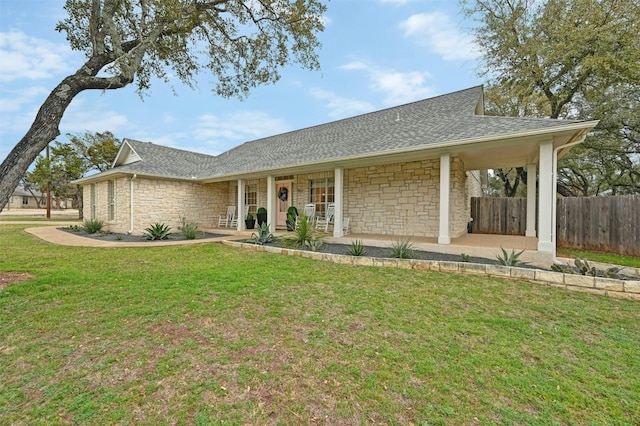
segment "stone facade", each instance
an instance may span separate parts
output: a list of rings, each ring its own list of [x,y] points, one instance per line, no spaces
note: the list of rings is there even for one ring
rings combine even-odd
[[[344,217],[350,217],[351,232],[358,233],[387,235],[437,237],[439,220],[440,159],[429,160],[363,167],[344,170]],[[225,215],[228,206],[237,206],[238,181],[233,181],[205,184],[182,181],[126,177],[84,186],[84,217],[103,220],[111,232],[142,234],[144,229],[157,222],[163,223],[177,230],[183,220],[205,227],[217,226],[218,216]],[[472,178],[459,158],[451,157],[450,233],[453,238],[466,232],[469,215],[470,192],[474,187]],[[335,173],[331,171],[293,176],[291,180],[291,203],[301,211],[310,198],[311,181],[321,179],[333,179]],[[243,180],[245,185],[257,185],[257,207],[267,207],[267,179]],[[131,185],[133,185],[134,223],[131,227]],[[114,185],[114,206],[110,208],[109,185]],[[240,211],[242,221],[247,212]]]
[[[345,195],[345,216],[350,217],[351,232],[387,235],[437,237],[439,228],[439,201],[440,167],[439,159],[428,160],[367,167],[345,170]],[[469,215],[469,199],[466,186],[467,177],[461,159],[452,156],[451,163],[450,210],[450,235],[455,238],[466,232]]]
[[[141,235],[147,227],[156,222],[164,223],[176,230],[184,221],[204,225],[212,225],[218,214],[222,214],[222,207],[218,207],[215,200],[224,200],[228,195],[229,183],[204,185],[189,182],[140,178],[121,178],[84,186],[84,217],[103,220],[106,228],[112,232],[126,233],[131,230],[133,234]],[[109,182],[114,186],[115,199],[113,215],[110,215]],[[134,223],[131,227],[131,198],[130,193],[131,183],[133,183]],[[95,191],[95,207],[92,207],[92,191]],[[226,203],[219,203],[224,206],[226,212]]]

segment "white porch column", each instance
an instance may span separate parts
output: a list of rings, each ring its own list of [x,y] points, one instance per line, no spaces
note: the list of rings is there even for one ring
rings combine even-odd
[[[277,216],[275,194],[275,176],[269,175],[267,178],[267,200],[266,204],[267,214],[267,224],[271,232],[275,232],[275,229],[277,221]]]
[[[335,188],[334,197],[335,210],[334,217],[334,225],[333,236],[338,238],[343,236],[343,204],[344,182],[344,172],[343,168],[336,168],[334,172],[334,184]]]
[[[536,165],[527,165],[527,204],[526,227],[525,237],[537,237],[535,224],[536,212],[536,175],[537,169]]]
[[[552,253],[554,253],[554,245],[552,237],[553,232],[552,227],[554,222],[552,216],[554,211],[553,206],[555,199],[553,176],[553,144],[551,139],[540,144],[539,167],[539,192],[538,215],[538,251]]]
[[[241,231],[245,230],[244,214],[245,214],[244,208],[245,190],[245,181],[242,179],[238,179],[238,184],[237,182],[238,188],[237,193],[238,197],[237,202],[237,230]]]
[[[439,225],[438,244],[450,244],[451,242],[449,231],[450,199],[450,154],[442,154],[440,158],[440,198],[439,221]]]

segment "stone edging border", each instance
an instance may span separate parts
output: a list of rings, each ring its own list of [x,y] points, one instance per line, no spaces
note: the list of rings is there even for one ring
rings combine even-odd
[[[248,250],[278,254],[351,265],[381,267],[390,267],[428,271],[481,275],[514,279],[552,286],[574,291],[580,291],[598,295],[640,301],[640,280],[622,280],[562,273],[544,270],[462,262],[383,258],[363,257],[316,252],[252,244],[226,240],[223,244]]]

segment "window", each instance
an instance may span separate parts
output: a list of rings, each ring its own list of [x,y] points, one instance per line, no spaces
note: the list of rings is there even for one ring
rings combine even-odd
[[[96,218],[96,187],[93,183],[90,187],[90,218],[95,220]]]
[[[316,214],[320,216],[323,216],[328,204],[335,202],[335,187],[333,178],[325,178],[321,179],[310,180],[310,198],[309,202],[315,204]]]
[[[29,205],[29,197],[27,196],[23,196],[22,199],[22,204],[25,205]]]
[[[247,209],[246,213],[250,213],[255,216],[257,212],[257,184],[252,184],[250,185],[246,185],[245,190],[245,205]]]
[[[115,194],[115,182],[113,181],[108,181],[108,220],[111,221],[115,220],[115,209],[116,205]]]

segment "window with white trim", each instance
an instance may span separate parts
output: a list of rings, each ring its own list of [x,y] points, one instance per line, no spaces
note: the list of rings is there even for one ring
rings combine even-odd
[[[95,184],[91,184],[90,189],[90,218],[94,220],[96,219],[96,188]]]
[[[108,183],[108,189],[107,193],[108,203],[108,220],[111,221],[115,220],[116,199],[115,198],[115,181],[111,180]]]
[[[327,209],[327,204],[335,202],[335,186],[333,178],[323,178],[321,179],[315,179],[310,181],[310,189],[309,193],[310,195],[309,203],[315,203],[316,215],[320,216],[324,216],[324,214]]]
[[[245,186],[245,206],[248,210],[244,214],[251,214],[255,217],[257,210],[257,184],[250,184]]]

